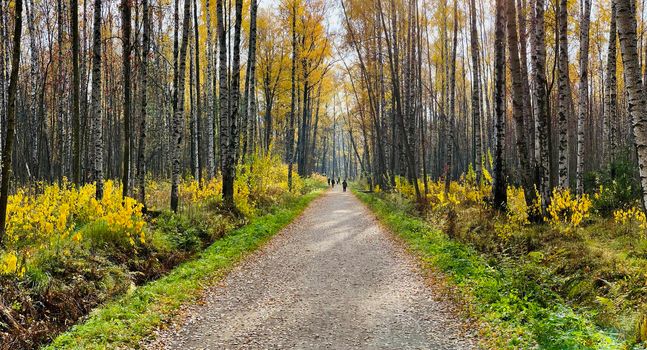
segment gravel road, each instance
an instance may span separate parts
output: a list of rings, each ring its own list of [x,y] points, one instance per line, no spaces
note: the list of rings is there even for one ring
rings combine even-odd
[[[149,349],[456,349],[477,349],[475,335],[464,333],[465,323],[448,302],[442,301],[428,285],[413,258],[377,222],[373,214],[352,194],[334,189],[313,202],[300,217],[287,227],[262,249],[233,270],[221,283],[208,289],[201,303],[186,308],[176,323],[158,332],[155,339],[146,345]]]

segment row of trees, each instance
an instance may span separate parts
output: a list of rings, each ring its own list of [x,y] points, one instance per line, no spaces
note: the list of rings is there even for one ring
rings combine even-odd
[[[96,181],[96,197],[102,198],[104,178],[122,178],[123,196],[132,196],[145,203],[147,178],[171,179],[170,208],[178,209],[178,187],[184,175],[205,181],[221,174],[223,181],[223,200],[229,207],[234,207],[234,181],[238,164],[261,154],[280,154],[301,175],[349,167],[354,159],[344,156],[342,165],[339,142],[346,140],[333,114],[338,112],[331,103],[337,78],[332,72],[332,34],[327,31],[324,20],[330,10],[325,1],[284,0],[273,7],[259,9],[257,0],[175,0],[171,2],[160,0],[83,1],[69,0],[2,0],[0,8],[0,95],[0,115],[3,167],[0,209],[6,208],[7,197],[16,186],[69,179],[75,184]]]
[[[423,198],[429,178],[444,178],[447,184],[472,167],[479,182],[485,170],[493,174],[495,205],[505,207],[507,182],[522,185],[529,204],[540,194],[545,209],[553,188],[573,188],[579,195],[585,191],[585,173],[602,169],[618,158],[625,148],[639,170],[643,193],[647,196],[647,155],[645,121],[644,65],[647,46],[643,45],[642,4],[628,0],[601,1],[593,12],[591,1],[498,0],[492,4],[484,2],[375,0],[371,1],[343,0],[341,4],[344,20],[345,73],[349,80],[354,116],[347,124],[348,132],[362,143],[361,165],[371,184],[392,188],[398,175],[414,183],[419,200]],[[423,189],[418,188],[418,179],[422,179]]]

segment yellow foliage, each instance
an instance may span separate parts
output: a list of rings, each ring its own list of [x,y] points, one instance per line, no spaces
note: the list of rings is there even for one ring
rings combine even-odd
[[[12,274],[17,273],[21,276],[25,269],[19,269],[18,264],[18,258],[14,252],[8,252],[1,256],[0,257],[0,274]]]
[[[616,223],[623,225],[633,224],[637,225],[644,237],[647,227],[647,218],[645,214],[641,209],[636,207],[631,208],[626,210],[621,209],[614,211],[613,216]]]
[[[588,218],[590,214],[590,210],[592,206],[592,202],[587,194],[578,197],[571,194],[570,190],[566,189],[562,190],[555,188],[551,197],[550,204],[547,209],[549,217],[545,218],[554,228],[562,229],[567,232],[574,228],[580,226],[584,219]]]
[[[13,195],[8,198],[6,239],[7,248],[20,247],[27,247],[18,251],[22,255],[29,256],[31,248],[38,246],[43,247],[67,238],[73,231],[72,241],[81,242],[83,237],[77,230],[77,226],[96,221],[106,221],[109,230],[126,235],[134,247],[136,238],[143,243],[145,239],[144,227],[145,223],[142,213],[142,206],[133,199],[128,197],[122,200],[120,186],[116,186],[112,181],[106,181],[104,187],[104,195],[101,201],[97,201],[95,197],[95,184],[88,184],[77,188],[65,180],[61,184],[45,185],[40,195],[28,195],[24,189],[20,189]],[[11,253],[6,253],[4,259],[4,269],[13,268],[13,264],[7,264],[7,260]]]

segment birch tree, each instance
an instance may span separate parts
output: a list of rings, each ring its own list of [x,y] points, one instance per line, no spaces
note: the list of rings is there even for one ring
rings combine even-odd
[[[96,199],[100,201],[103,197],[103,136],[103,122],[101,106],[101,65],[102,51],[101,22],[102,0],[94,0],[93,40],[92,56],[91,109],[91,116],[93,119],[93,144],[94,150],[93,154],[94,158],[93,163],[93,179],[96,183]]]
[[[17,94],[19,65],[20,61],[21,49],[22,23],[22,10],[23,12],[22,0],[15,0],[14,13],[14,29],[13,46],[11,60],[11,70],[8,90],[6,135],[5,142],[2,153],[2,167],[0,181],[0,247],[4,247],[4,242],[6,231],[7,207],[9,192],[9,183],[11,175],[13,146],[15,134],[16,104]]]
[[[638,60],[637,38],[636,29],[635,7],[631,5],[631,0],[615,0],[616,6],[616,15],[618,34],[622,56],[622,61],[625,72],[625,82],[628,98],[629,113],[631,117],[632,129],[637,153],[639,173],[642,190],[642,195],[643,209],[647,209],[647,107],[641,79],[642,70]]]
[[[589,29],[591,6],[591,0],[583,0],[580,30],[580,62],[579,97],[579,107],[577,125],[577,158],[576,181],[576,188],[579,195],[583,194],[584,190],[583,180],[584,166],[584,123],[588,116],[589,104],[588,78],[589,42]]]
[[[568,181],[568,112],[570,99],[569,94],[570,90],[569,86],[570,82],[569,75],[568,52],[567,15],[567,0],[559,0],[559,7],[557,19],[558,43],[558,96],[557,106],[558,110],[559,144],[559,188],[566,188],[569,186]]]
[[[172,151],[171,190],[171,198],[170,205],[172,211],[176,212],[179,204],[178,190],[180,173],[182,145],[182,123],[184,116],[185,84],[187,50],[189,38],[189,26],[191,18],[191,0],[185,0],[184,5],[184,10],[181,42],[179,50],[178,63],[178,68],[175,72],[175,86],[174,88],[177,101],[174,102],[174,107],[172,131],[173,134],[171,147]]]

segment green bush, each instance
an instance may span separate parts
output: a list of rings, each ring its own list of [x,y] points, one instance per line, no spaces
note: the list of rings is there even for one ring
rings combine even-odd
[[[599,191],[593,198],[593,205],[595,210],[603,216],[610,216],[614,210],[633,207],[640,198],[641,190],[637,171],[638,167],[627,157],[620,157],[603,170],[599,172],[590,173],[587,177],[587,187],[590,192]]]

